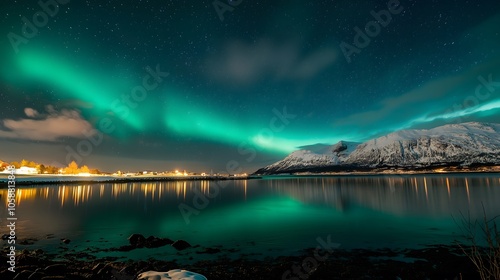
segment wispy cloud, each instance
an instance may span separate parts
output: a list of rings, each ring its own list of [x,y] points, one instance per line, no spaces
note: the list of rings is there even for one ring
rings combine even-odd
[[[338,53],[335,48],[320,48],[308,53],[301,53],[298,43],[277,43],[270,40],[261,40],[255,43],[249,44],[239,41],[233,41],[227,44],[224,50],[220,53],[213,56],[208,59],[206,65],[208,77],[216,80],[220,82],[236,85],[248,85],[259,81],[263,79],[284,80],[310,80],[333,64],[337,61]]]
[[[336,120],[334,125],[337,129],[350,132],[355,135],[361,135],[368,138],[379,134],[401,129],[405,129],[424,125],[431,127],[443,122],[462,121],[461,117],[468,116],[474,117],[485,111],[498,108],[498,99],[500,95],[500,88],[496,89],[486,100],[478,100],[478,104],[471,104],[467,102],[475,97],[477,87],[482,84],[478,77],[493,75],[495,82],[500,78],[500,73],[498,69],[500,58],[483,64],[469,71],[459,74],[434,80],[417,88],[411,90],[399,96],[383,99],[374,105],[372,110],[361,112]],[[358,131],[353,131],[354,127]]]
[[[51,106],[47,106],[47,114],[42,115],[32,108],[25,108],[24,112],[28,118],[18,119],[19,120],[5,119],[2,122],[4,129],[0,129],[0,138],[33,140],[46,141],[56,141],[62,137],[83,138],[84,136],[83,131],[92,131],[92,125],[81,117],[80,112],[75,110],[63,110],[58,112]]]

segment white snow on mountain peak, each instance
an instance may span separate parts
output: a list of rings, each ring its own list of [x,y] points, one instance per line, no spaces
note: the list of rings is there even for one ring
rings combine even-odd
[[[361,143],[341,141],[334,145],[330,146],[322,144],[301,147],[302,149],[294,152],[284,159],[257,171],[263,173],[280,173],[296,171],[302,171],[328,167],[357,166],[372,168],[387,167],[419,168],[424,167],[445,165],[500,164],[500,124],[488,123],[469,122],[460,124],[450,124],[430,129],[412,130],[402,130]]]
[[[323,167],[342,164],[355,149],[359,143],[353,142],[341,141],[334,145],[317,144],[313,145],[300,147],[301,149],[293,152],[284,159],[267,167],[279,171],[285,171],[291,169],[300,169],[314,167]]]

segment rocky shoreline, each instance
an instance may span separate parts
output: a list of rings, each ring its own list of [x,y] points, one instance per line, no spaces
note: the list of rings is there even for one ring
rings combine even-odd
[[[173,241],[167,238],[145,237],[141,235],[133,235],[129,237],[129,244],[118,248],[106,249],[106,251],[129,251],[139,248],[155,248],[170,245],[183,254],[188,254],[193,262],[189,265],[179,263],[174,259],[161,259],[127,260],[115,257],[96,258],[95,252],[75,252],[69,251],[59,254],[51,254],[39,249],[33,250],[25,249],[17,254],[15,272],[9,271],[5,265],[0,272],[0,279],[32,279],[36,280],[65,279],[112,279],[127,280],[136,279],[140,273],[148,271],[168,271],[174,269],[184,269],[202,274],[211,280],[222,279],[249,280],[288,279],[292,280],[305,279],[317,280],[348,279],[475,279],[479,277],[474,267],[458,246],[433,245],[420,249],[402,249],[398,250],[386,249],[371,250],[361,249],[347,250],[338,248],[319,259],[319,253],[312,248],[294,256],[269,257],[261,256],[260,260],[253,257],[243,256],[237,259],[221,256],[212,260],[196,260],[200,254],[213,254],[232,250],[217,248],[206,248],[199,246],[191,246],[188,242],[181,240]],[[5,246],[0,256],[0,262],[6,265],[8,251]]]

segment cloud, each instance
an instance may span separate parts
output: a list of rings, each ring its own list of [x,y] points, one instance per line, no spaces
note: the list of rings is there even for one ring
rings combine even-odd
[[[47,107],[48,114],[44,116],[40,115],[36,110],[29,108],[25,108],[25,113],[29,118],[17,120],[8,119],[2,120],[3,126],[7,129],[0,129],[0,138],[36,140],[43,141],[55,141],[63,137],[83,138],[86,131],[92,131],[92,125],[82,118],[78,110],[63,110],[60,112],[55,111],[51,105]],[[35,117],[42,117],[37,119],[32,119]]]
[[[339,119],[334,122],[335,129],[361,138],[369,138],[400,129],[415,128],[427,128],[448,123],[454,123],[472,121],[500,122],[500,115],[497,114],[500,107],[500,89],[497,85],[500,81],[500,57],[498,52],[491,52],[498,47],[498,27],[500,23],[500,14],[496,14],[463,32],[454,39],[468,51],[464,56],[464,61],[475,56],[476,67],[472,65],[469,71],[432,80],[417,88],[413,88],[400,95],[375,102],[370,110],[357,113]],[[485,86],[484,81],[490,80],[492,76],[493,84]],[[399,72],[404,71],[407,66],[402,64],[401,68],[395,68]],[[479,93],[475,90],[482,85],[483,87]],[[393,76],[402,76],[394,71]],[[391,94],[392,88],[385,89]],[[416,61],[414,65],[419,65]]]
[[[431,127],[444,122],[465,122],[464,116],[468,116],[480,118],[482,113],[499,108],[498,98],[500,93],[500,88],[496,88],[493,92],[489,94],[482,82],[487,77],[493,77],[493,83],[489,87],[497,85],[500,78],[500,72],[497,67],[500,63],[500,58],[480,65],[475,68],[463,73],[430,81],[422,86],[411,90],[399,96],[384,99],[375,104],[372,110],[361,112],[336,120],[334,125],[338,130],[347,131],[361,137],[368,138],[392,131],[417,127]],[[482,90],[480,95],[475,91],[479,86]]]
[[[383,99],[376,105],[377,109],[363,112],[351,115],[344,119],[337,121],[340,123],[352,125],[353,124],[365,124],[365,125],[378,123],[394,116],[394,114],[404,108],[404,117],[400,116],[399,120],[407,119],[406,117],[416,114],[421,114],[424,110],[428,113],[429,105],[428,106],[430,100],[435,100],[434,104],[451,92],[459,87],[461,78],[457,77],[450,77],[434,81],[399,96]]]
[[[312,78],[328,67],[334,63],[337,57],[337,52],[332,49],[326,48],[317,50],[303,59],[303,60],[298,63],[294,72],[293,71],[291,77],[295,76],[296,78],[303,79],[308,79]]]
[[[30,108],[25,108],[24,111],[26,115],[27,116],[33,118],[37,116],[38,116],[38,111],[34,109]]]
[[[265,78],[269,78],[277,80],[307,80],[312,79],[334,63],[337,59],[338,53],[335,48],[319,48],[311,52],[304,54],[300,52],[298,43],[287,43],[281,44],[275,43],[269,40],[261,40],[253,44],[249,44],[239,41],[234,41],[228,44],[223,52],[208,59],[206,64],[208,70],[207,75],[212,78],[220,82],[239,85],[248,85],[259,81]]]

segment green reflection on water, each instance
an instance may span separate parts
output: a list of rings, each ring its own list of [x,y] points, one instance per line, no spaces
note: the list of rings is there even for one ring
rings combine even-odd
[[[237,248],[239,253],[289,254],[316,245],[316,238],[330,236],[334,242],[341,244],[341,248],[408,248],[428,244],[450,244],[461,235],[453,218],[470,210],[473,218],[482,217],[482,204],[484,204],[488,215],[493,216],[500,212],[500,180],[497,174],[484,175],[434,176],[391,176],[286,178],[232,182],[216,196],[208,199],[208,204],[198,214],[190,216],[190,223],[186,223],[178,208],[181,202],[194,208],[193,200],[197,193],[207,193],[217,185],[213,182],[165,182],[68,186],[57,185],[17,189],[20,223],[19,231],[29,237],[52,233],[58,237],[71,238],[75,245],[108,247],[115,247],[127,244],[127,236],[133,233],[186,240],[193,244],[204,246],[214,246],[221,245],[227,248]],[[169,248],[153,251],[162,254],[176,254]],[[144,251],[134,251],[130,254],[141,255]],[[0,190],[0,194],[5,195],[6,190]]]

